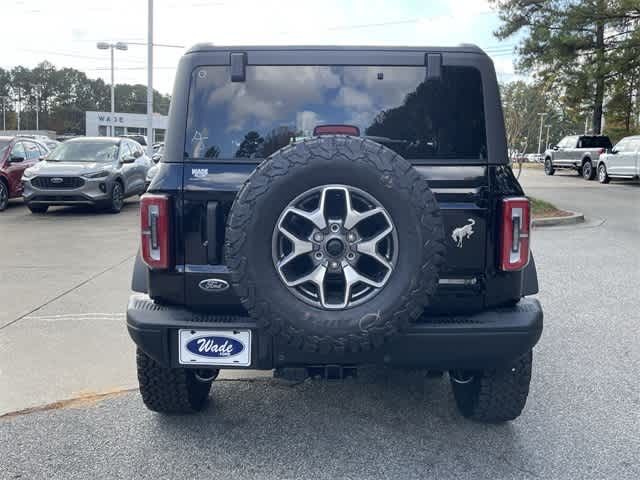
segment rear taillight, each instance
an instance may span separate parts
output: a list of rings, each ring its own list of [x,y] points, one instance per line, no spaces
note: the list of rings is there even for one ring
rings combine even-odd
[[[530,204],[528,198],[507,198],[502,200],[502,218],[500,248],[500,269],[506,271],[515,271],[523,269],[529,263],[530,249]]]
[[[165,269],[169,267],[171,259],[170,254],[169,208],[170,204],[168,196],[162,195],[146,194],[141,197],[140,207],[141,209],[141,248],[143,261],[152,269]]]
[[[599,154],[602,154],[606,152],[606,149],[604,148],[600,148],[599,150]]]

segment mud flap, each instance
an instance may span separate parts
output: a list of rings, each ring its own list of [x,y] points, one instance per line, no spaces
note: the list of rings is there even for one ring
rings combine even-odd
[[[143,293],[148,293],[148,269],[142,260],[141,257],[140,251],[138,250],[135,261],[132,279],[132,283],[131,287],[134,292]]]
[[[537,273],[535,262],[534,258],[531,252],[531,258],[529,263],[525,269],[523,273],[523,280],[522,295],[525,296],[536,294],[539,292]]]

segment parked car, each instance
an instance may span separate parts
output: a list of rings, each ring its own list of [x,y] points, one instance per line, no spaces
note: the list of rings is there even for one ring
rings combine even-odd
[[[166,142],[166,155],[141,202],[141,249],[133,270],[133,293],[127,308],[127,327],[136,347],[141,398],[149,409],[165,413],[198,411],[205,406],[211,385],[221,369],[274,369],[278,377],[304,379],[308,374],[340,379],[364,364],[448,371],[457,405],[463,415],[482,421],[507,421],[519,416],[527,400],[532,366],[532,349],[542,333],[543,312],[538,300],[524,298],[538,292],[536,268],[530,253],[530,205],[509,166],[497,79],[491,59],[477,47],[436,48],[270,47],[225,48],[202,44],[191,49],[178,66],[169,124]],[[343,97],[347,87],[367,99],[367,110]],[[262,111],[246,107],[243,91],[252,91],[251,104],[274,106]],[[368,137],[347,134],[342,127],[353,124]]]
[[[157,144],[157,149],[155,145],[154,146],[154,151],[152,155],[152,159],[154,163],[158,163],[162,158],[164,154],[164,150],[165,148],[164,144]]]
[[[45,135],[25,134],[17,134],[18,137],[26,138],[35,140],[46,146],[48,150],[53,150],[56,146],[60,144],[60,142]]]
[[[545,151],[544,170],[547,175],[553,175],[556,169],[573,169],[580,175],[587,180],[594,180],[596,173],[596,166],[600,155],[612,147],[609,137],[602,135],[573,135],[564,137],[558,144],[551,149]]]
[[[129,134],[127,135],[122,135],[118,137],[123,138],[127,138],[135,141],[141,145],[146,147],[148,145],[147,141],[147,137],[145,135],[133,134]]]
[[[148,189],[153,179],[156,175],[160,166],[156,164],[152,165],[147,172],[147,173],[145,181],[145,191]]]
[[[608,183],[611,178],[640,178],[640,135],[623,137],[613,148],[610,153],[600,154],[597,170],[599,183]]]
[[[125,198],[144,193],[146,186],[146,176],[152,162],[138,143],[132,140],[114,137],[79,137],[65,142],[60,145],[47,156],[45,160],[32,167],[25,170],[22,178],[24,199],[29,209],[34,213],[45,213],[50,205],[70,205],[87,204],[105,208],[115,213],[120,212]]]
[[[35,140],[17,136],[15,137],[0,137],[0,211],[6,210],[10,198],[21,197],[23,190],[21,178],[25,169],[34,165],[44,157],[49,151],[45,145]]]

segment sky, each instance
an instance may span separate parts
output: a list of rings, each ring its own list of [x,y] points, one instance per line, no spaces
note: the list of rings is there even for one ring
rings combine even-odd
[[[499,19],[486,0],[278,0],[154,0],[154,88],[163,93],[171,93],[176,65],[185,49],[196,43],[209,42],[219,45],[375,45],[448,46],[464,43],[474,43],[487,51],[493,59],[500,81],[508,81],[515,77],[513,66],[513,52],[517,39],[499,40],[492,35],[499,24]],[[91,78],[101,78],[110,83],[110,52],[96,49],[96,42],[130,42],[128,51],[116,51],[115,66],[115,83],[146,83],[146,46],[133,44],[147,42],[147,0],[112,0],[99,2],[95,0],[15,0],[2,6],[2,18],[0,67],[9,69],[19,65],[31,68],[46,59],[57,67],[71,67],[84,71]],[[180,46],[175,48],[158,44]]]

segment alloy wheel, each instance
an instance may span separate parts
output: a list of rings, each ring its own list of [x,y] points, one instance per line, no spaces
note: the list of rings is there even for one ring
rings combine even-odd
[[[388,212],[376,198],[362,190],[348,185],[325,185],[310,189],[298,196],[286,206],[279,217],[274,229],[272,239],[272,258],[280,279],[293,294],[310,305],[325,309],[346,309],[360,304],[370,299],[383,289],[395,268],[398,251],[398,240],[396,228]]]
[[[120,184],[116,182],[113,187],[112,196],[112,201],[114,209],[120,210],[122,208],[123,204],[123,195],[122,188]]]

